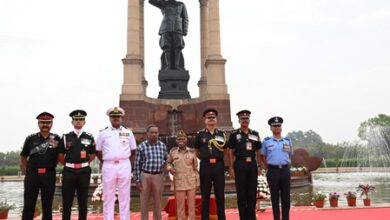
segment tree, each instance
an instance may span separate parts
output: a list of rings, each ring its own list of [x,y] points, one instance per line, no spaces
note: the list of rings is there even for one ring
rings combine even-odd
[[[369,146],[378,147],[383,147],[387,149],[387,151],[390,151],[390,116],[384,114],[380,114],[376,117],[371,118],[366,121],[361,123],[360,126],[358,130],[358,136],[363,140],[367,141],[367,142]]]
[[[324,158],[337,158],[342,159],[346,148],[342,145],[334,145],[323,142],[322,137],[313,130],[307,131],[294,131],[287,134],[288,137],[292,140],[294,148],[303,148],[307,149],[310,155],[317,156]]]
[[[304,146],[311,145],[315,145],[324,144],[323,140],[322,140],[321,136],[312,130],[310,130],[305,132],[301,131],[294,131],[287,134],[288,137],[291,138],[292,141],[294,145]]]
[[[20,157],[20,151],[9,151],[11,152],[1,153],[0,154],[0,166],[15,166],[19,165]]]

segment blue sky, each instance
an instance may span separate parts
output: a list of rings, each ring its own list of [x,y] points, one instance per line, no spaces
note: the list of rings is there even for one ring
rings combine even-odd
[[[252,110],[252,127],[258,130],[263,137],[271,134],[266,123],[269,117],[279,115],[285,118],[284,132],[313,129],[328,143],[357,140],[357,128],[361,122],[380,113],[390,114],[390,92],[388,86],[390,79],[390,1],[368,0],[275,0],[271,1],[257,0],[220,0],[222,54],[226,60],[226,78],[231,99],[232,121],[236,127],[237,123],[234,113],[243,108]],[[69,112],[77,108],[83,108],[89,113],[86,130],[94,134],[109,123],[105,114],[106,109],[118,104],[123,75],[122,59],[126,52],[126,32],[127,0],[72,0],[64,1],[42,0],[0,0],[0,97],[2,104],[0,131],[2,135],[1,152],[19,148],[27,135],[37,131],[35,116],[42,111],[51,111],[56,117],[53,131],[61,134],[71,129]],[[161,52],[158,46],[158,29],[162,16],[160,12],[145,1],[146,78],[149,83],[147,96],[156,97],[159,90],[157,77]],[[183,0],[189,10],[190,22],[189,34],[185,39],[186,47],[183,51],[191,77],[189,86],[192,97],[198,96],[197,82],[200,75],[199,52],[199,4],[197,0]]]

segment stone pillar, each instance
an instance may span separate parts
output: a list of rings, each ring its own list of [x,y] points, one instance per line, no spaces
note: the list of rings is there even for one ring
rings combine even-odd
[[[140,16],[143,14],[143,6],[141,10],[140,3],[143,0],[128,0],[128,15],[127,38],[127,52],[126,57],[122,59],[124,66],[124,81],[122,87],[122,93],[120,99],[123,100],[142,100],[146,97],[145,90],[146,88],[144,76],[143,41],[143,17]]]
[[[207,88],[207,82],[206,67],[205,65],[208,53],[207,52],[208,43],[207,39],[208,33],[208,0],[199,0],[200,4],[200,36],[201,54],[200,52],[201,57],[200,62],[201,60],[201,69],[200,67],[201,73],[201,77],[199,81],[198,82],[199,91],[199,95],[201,98],[206,96]]]
[[[139,0],[140,4],[139,8],[140,14],[139,18],[140,24],[140,50],[141,58],[144,62],[145,60],[145,52],[144,31],[144,0]],[[143,78],[142,83],[144,91],[145,97],[146,95],[146,88],[148,85],[148,83],[145,78],[145,69],[143,64],[142,69],[142,74]]]
[[[207,100],[225,100],[229,99],[229,97],[225,80],[225,66],[226,60],[222,57],[221,52],[220,27],[219,2],[219,0],[208,0],[208,37],[207,35],[208,44],[207,53],[208,55],[205,63],[207,76]]]

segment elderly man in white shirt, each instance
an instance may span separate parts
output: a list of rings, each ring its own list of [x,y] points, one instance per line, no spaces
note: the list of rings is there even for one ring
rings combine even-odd
[[[105,220],[114,220],[114,212],[116,188],[118,188],[118,193],[120,216],[120,220],[128,220],[130,217],[130,198],[131,176],[131,166],[130,157],[134,157],[136,148],[137,148],[135,138],[131,130],[121,125],[122,121],[122,116],[126,113],[121,107],[110,108],[107,113],[110,119],[111,125],[100,131],[96,144],[96,149],[98,158],[103,164],[102,168],[103,192],[103,212]]]

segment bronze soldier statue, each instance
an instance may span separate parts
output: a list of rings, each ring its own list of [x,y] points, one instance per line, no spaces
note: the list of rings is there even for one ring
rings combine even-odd
[[[163,51],[162,69],[168,70],[173,69],[177,69],[184,70],[184,60],[181,52],[185,45],[183,38],[183,36],[186,36],[188,31],[188,16],[186,8],[184,3],[173,0],[149,0],[149,3],[156,7],[160,8],[163,15],[163,19],[159,30],[160,40],[160,46]]]

